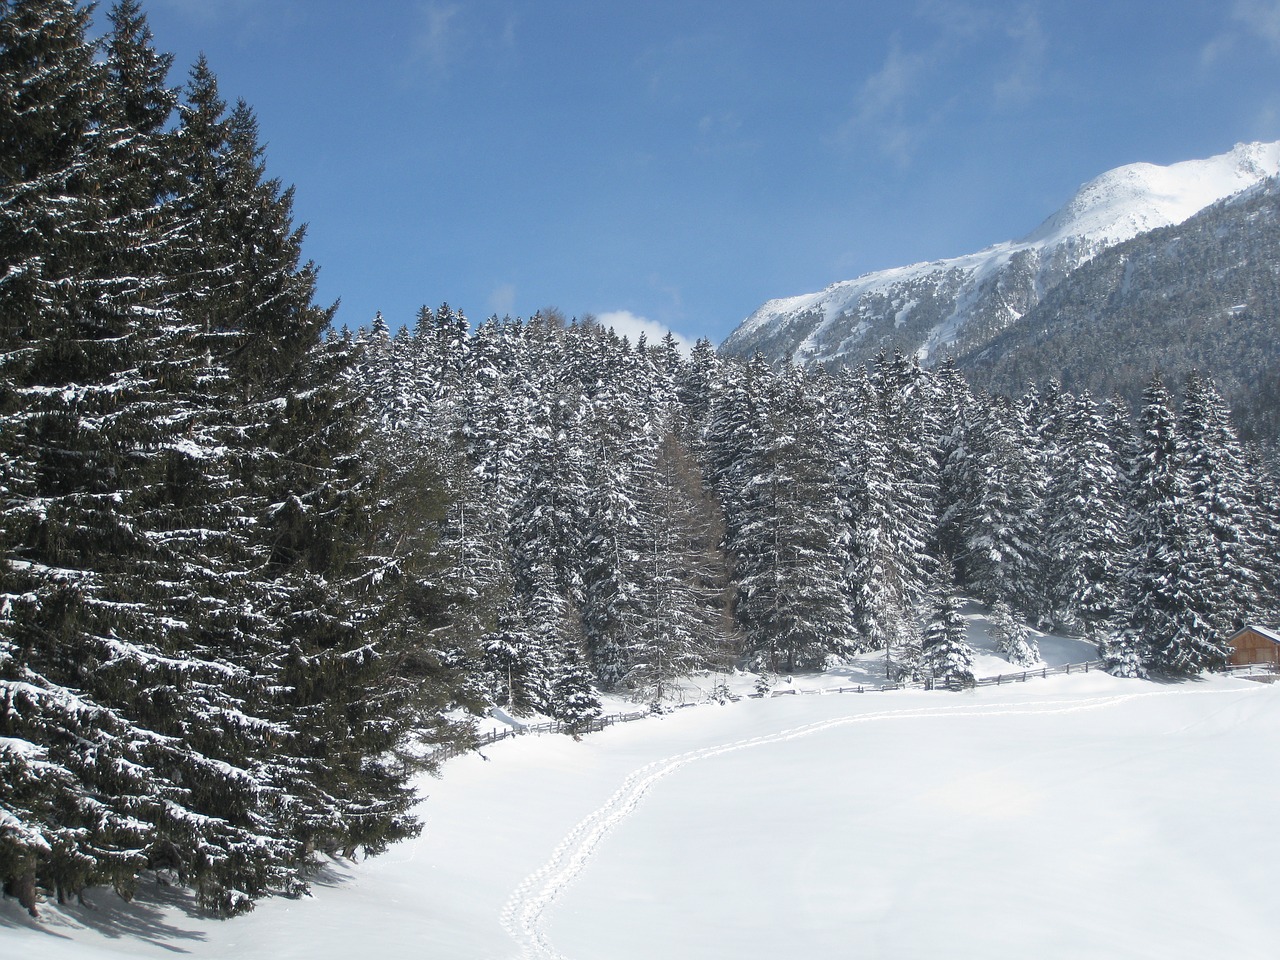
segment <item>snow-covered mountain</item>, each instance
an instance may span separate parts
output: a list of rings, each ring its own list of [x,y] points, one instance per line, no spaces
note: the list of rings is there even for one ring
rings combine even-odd
[[[1139,163],[1118,167],[1084,184],[1062,208],[1023,238],[1002,243],[965,256],[879,271],[832,285],[817,293],[768,301],[741,324],[720,347],[724,354],[746,356],[760,352],[774,361],[790,355],[799,363],[838,361],[857,364],[883,350],[899,349],[928,360],[944,353],[972,352],[1024,315],[1069,274],[1107,248],[1151,230],[1183,222],[1207,206],[1280,173],[1280,142],[1240,144],[1228,152],[1205,160],[1192,160],[1167,166]]]
[[[1276,317],[1280,315],[1280,290],[1275,279],[1280,258],[1280,177],[1273,177],[1209,206],[1180,223],[1152,230],[1104,250],[1045,294],[1034,308],[978,349],[955,356],[969,382],[995,393],[1017,394],[1030,382],[1044,384],[1052,380],[1077,395],[1086,389],[1095,397],[1121,396],[1138,405],[1153,370],[1174,385],[1193,370],[1209,374],[1233,413],[1234,424],[1243,437],[1273,445],[1280,440],[1280,349],[1276,336]]]

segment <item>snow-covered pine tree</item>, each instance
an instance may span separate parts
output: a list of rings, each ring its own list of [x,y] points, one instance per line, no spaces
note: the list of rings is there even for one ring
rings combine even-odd
[[[998,600],[991,607],[988,633],[1011,664],[1026,667],[1038,662],[1040,658],[1038,645],[1023,622],[1018,618],[1006,601]]]
[[[921,622],[915,611],[905,612],[893,610],[889,615],[896,618],[886,629],[893,638],[893,648],[886,648],[886,678],[890,683],[923,680],[922,656],[924,637]]]
[[[725,666],[729,645],[725,631],[728,572],[720,547],[723,525],[718,509],[702,483],[700,471],[667,417],[656,424],[663,431],[651,461],[642,467],[638,507],[636,595],[639,624],[629,655],[628,685],[640,691],[651,691],[656,702],[675,680],[701,669]]]
[[[834,468],[840,496],[841,522],[848,532],[848,561],[845,571],[847,593],[861,645],[869,649],[885,648],[890,659],[898,642],[896,627],[903,621],[902,614],[908,602],[904,594],[904,578],[894,546],[897,542],[890,532],[894,522],[888,443],[873,391],[864,369],[841,378],[832,405],[832,414],[828,425],[835,459]]]
[[[736,610],[749,652],[767,661],[774,670],[822,664],[827,656],[848,652],[853,620],[842,583],[846,559],[839,522],[840,502],[836,489],[833,456],[816,427],[817,413],[801,372],[789,367],[777,378],[753,360],[746,390],[749,444],[738,438],[738,458],[720,467],[731,491],[726,498],[727,542],[735,558],[738,595]],[[713,425],[728,422],[713,415]],[[716,440],[728,449],[727,436]]]
[[[1144,678],[1148,676],[1147,665],[1150,660],[1150,651],[1144,640],[1135,630],[1125,628],[1116,630],[1105,636],[1099,646],[1099,650],[1105,669],[1114,676],[1125,678]]]
[[[1125,523],[1122,486],[1107,439],[1107,424],[1087,392],[1077,401],[1064,393],[1060,402],[1065,421],[1056,440],[1060,452],[1049,468],[1049,482],[1044,505],[1046,607],[1053,622],[1067,628],[1080,629],[1092,635],[1106,632],[1118,622],[1123,601],[1121,580],[1125,554]]]
[[[462,427],[466,452],[484,491],[484,502],[491,505],[504,529],[509,521],[513,505],[520,494],[538,407],[545,406],[545,384],[533,380],[524,358],[524,348],[518,323],[490,318],[478,328],[470,341],[463,380]]]
[[[944,589],[942,598],[923,634],[921,662],[935,684],[957,687],[964,687],[973,685],[973,651],[968,641],[966,624],[961,612],[961,603],[953,587]]]
[[[1128,631],[1122,635],[1123,658],[1131,659],[1128,649],[1133,646],[1154,671],[1179,676],[1192,676],[1225,663],[1227,655],[1225,640],[1214,631],[1211,595],[1217,576],[1212,566],[1215,560],[1208,528],[1201,514],[1193,506],[1187,479],[1181,465],[1171,397],[1157,374],[1145,390],[1135,464],[1132,471],[1132,540],[1134,554],[1129,570],[1130,610]]]
[[[828,425],[840,481],[842,518],[847,530],[846,591],[864,646],[884,645],[891,660],[910,637],[903,632],[916,619],[916,609],[924,602],[937,562],[930,549],[936,535],[933,508],[938,489],[933,455],[934,439],[924,372],[897,355],[891,362],[882,356],[872,379],[860,372],[836,388],[837,412]]]
[[[577,736],[590,728],[590,724],[601,716],[602,706],[595,687],[593,674],[577,648],[571,646],[566,649],[553,679],[550,712],[563,723],[570,734]]]
[[[904,609],[924,603],[940,568],[932,547],[938,537],[936,513],[938,474],[937,456],[939,427],[932,383],[915,358],[909,360],[896,350],[892,358],[879,357],[873,368],[872,382],[885,450],[889,500],[891,540],[895,554],[891,564],[896,567]]]
[[[585,527],[581,514],[586,501],[584,464],[572,451],[562,430],[548,426],[538,429],[530,440],[530,458],[523,491],[513,505],[510,532],[513,577],[517,597],[531,610],[536,610],[544,625],[554,626],[556,635],[563,638],[578,630],[571,622],[570,609],[580,610],[582,599],[581,565],[584,551],[579,539]]]
[[[171,272],[177,252],[168,112],[174,96],[163,86],[167,60],[150,49],[150,34],[135,4],[116,7],[102,62],[85,39],[86,12],[73,3],[13,3],[0,8],[0,75],[19,84],[12,124],[3,136],[7,211],[29,217],[20,243],[5,248],[10,283],[2,284],[7,318],[5,353],[13,387],[4,433],[4,551],[7,558],[4,683],[22,683],[6,732],[46,768],[38,804],[27,805],[11,861],[22,874],[4,878],[30,891],[37,883],[65,898],[92,884],[110,884],[127,896],[140,869],[176,865],[212,908],[233,913],[266,889],[290,889],[291,838],[263,835],[252,820],[259,801],[247,769],[268,728],[252,712],[253,677],[206,634],[203,598],[216,595],[202,551],[182,548],[211,529],[198,518],[203,470],[188,471],[202,451],[191,398],[203,375],[189,322],[177,311]]]
[[[502,375],[514,400],[524,397],[524,408],[507,406],[502,416],[515,416],[529,425],[511,463],[514,467],[508,532],[512,577],[518,605],[530,642],[540,648],[539,656],[547,665],[552,686],[571,650],[580,652],[588,639],[583,630],[583,611],[587,600],[584,576],[591,463],[581,440],[587,404],[581,385],[566,362],[563,318],[556,310],[531,318],[527,324],[511,323],[499,338],[512,351]],[[537,708],[545,712],[553,711],[553,690],[548,689],[548,700]],[[483,455],[492,457],[493,447]]]
[[[701,455],[703,437],[710,417],[714,385],[719,369],[719,361],[711,342],[705,338],[700,338],[695,344],[687,361],[678,368],[675,380],[676,399],[680,413],[678,434],[696,455]]]
[[[271,625],[274,644],[259,665],[275,694],[265,708],[293,732],[279,746],[272,771],[276,788],[290,796],[292,831],[306,846],[351,855],[360,848],[375,854],[392,841],[415,834],[419,826],[409,812],[415,797],[397,752],[423,727],[437,724],[447,684],[423,683],[419,669],[432,650],[427,633],[439,608],[419,573],[397,562],[375,520],[381,498],[375,464],[366,463],[361,435],[366,414],[343,374],[351,361],[342,342],[319,340],[331,312],[312,305],[314,271],[298,264],[300,234],[290,228],[287,210],[278,210],[277,258],[259,277],[262,293],[274,301],[274,312],[253,315],[262,325],[243,329],[245,344],[256,358],[231,365],[243,402],[234,412],[248,441],[242,448],[243,463],[253,465],[246,500],[255,517],[248,546],[260,565],[250,589]],[[427,491],[407,489],[400,499],[401,519],[412,527],[430,519],[405,507]],[[430,564],[430,556],[418,556],[415,564]],[[287,208],[287,192],[275,196]]]
[[[624,344],[596,327],[572,328],[567,337],[565,391],[581,398],[583,413],[573,432],[574,458],[583,464],[581,534],[582,616],[590,662],[604,689],[622,686],[633,668],[631,657],[643,628],[644,614],[641,608],[642,535],[640,529],[641,469],[653,456],[653,436],[648,430],[644,408],[649,369],[627,350]]]
[[[984,396],[974,396],[953,362],[949,357],[940,367],[936,375],[939,415],[936,457],[938,475],[936,491],[936,552],[938,556],[956,559],[962,556],[966,533],[970,520],[970,511],[977,498],[976,459],[970,444],[969,431],[975,417],[975,410],[988,406],[991,400]]]
[[[974,454],[975,500],[970,506],[962,560],[967,584],[988,606],[1001,599],[1032,614],[1039,603],[1036,579],[1040,564],[1038,456],[1030,432],[1016,410],[997,402],[978,413],[979,421],[969,433]]]
[[[445,567],[440,574],[440,590],[448,606],[442,624],[433,635],[437,646],[452,659],[469,662],[471,671],[485,675],[479,639],[502,629],[500,621],[516,604],[507,539],[508,505],[485,484],[469,454],[467,432],[471,384],[470,345],[467,319],[444,303],[435,312],[424,306],[418,313],[414,334],[402,347],[398,337],[388,360],[401,368],[402,389],[387,399],[399,412],[382,420],[397,434],[383,441],[426,460],[447,495],[439,546]]]
[[[1268,558],[1280,557],[1280,466],[1273,455],[1269,459],[1257,445],[1251,445],[1246,450],[1246,469],[1254,484],[1251,500],[1253,514],[1257,523],[1255,543],[1258,556]],[[1280,564],[1263,560],[1260,569],[1260,601],[1264,612],[1260,615],[1273,623],[1280,614]]]
[[[5,279],[0,291],[6,385],[0,458],[6,504],[0,519],[4,563],[0,676],[8,742],[22,747],[6,751],[5,804],[16,816],[16,829],[0,831],[5,886],[17,886],[31,910],[37,883],[64,899],[94,884],[110,884],[127,896],[140,869],[152,864],[167,843],[182,842],[191,857],[204,842],[226,849],[251,840],[252,832],[232,816],[193,830],[202,785],[223,761],[204,752],[209,743],[181,736],[210,715],[244,718],[237,705],[244,675],[213,652],[196,649],[180,611],[185,570],[164,536],[173,522],[172,450],[187,422],[180,391],[191,382],[182,364],[185,330],[166,300],[167,136],[162,129],[173,94],[164,87],[165,59],[152,52],[145,22],[130,3],[116,8],[102,61],[86,38],[88,11],[73,2],[0,4],[0,81],[8,107],[0,120],[0,247]],[[224,796],[234,806],[249,795],[230,783]],[[255,890],[251,870],[240,869],[243,889]],[[262,864],[275,852],[264,842]]]
[[[1209,567],[1217,581],[1204,587],[1211,606],[1210,621],[1220,637],[1226,637],[1247,623],[1263,607],[1260,598],[1262,557],[1259,519],[1254,509],[1244,452],[1232,426],[1229,413],[1211,380],[1194,372],[1187,377],[1178,436],[1181,462],[1193,506],[1210,537],[1212,552]]]
[[[76,3],[51,1],[0,4],[0,82],[14,111],[0,116],[0,249],[6,276],[0,294],[6,381],[0,435],[0,479],[7,497],[0,519],[0,694],[5,702],[2,801],[15,817],[0,833],[2,879],[33,907],[37,885],[65,897],[102,882],[127,895],[140,869],[171,868],[214,911],[236,913],[266,892],[300,890],[312,846],[373,850],[414,830],[405,769],[386,763],[430,706],[377,612],[384,606],[371,586],[379,557],[370,534],[376,491],[356,452],[359,413],[341,389],[343,357],[318,342],[330,314],[313,306],[314,270],[299,264],[300,235],[290,224],[289,193],[264,177],[252,114],[245,107],[226,118],[210,72],[197,72],[181,125],[169,128],[164,68],[135,3],[117,6],[101,61],[85,38],[87,15]]]
[[[541,711],[550,712],[552,700],[553,664],[548,661],[548,653],[542,638],[535,636],[526,619],[517,609],[513,600],[510,606],[500,614],[495,628],[481,639],[481,684],[491,701],[518,716]]]
[[[389,695],[402,698],[397,710],[412,716],[410,744],[395,747],[411,761],[430,760],[430,746],[467,740],[471,725],[462,717],[483,710],[483,702],[467,674],[479,656],[479,636],[496,621],[495,601],[488,586],[472,582],[464,569],[474,557],[464,553],[464,540],[451,524],[458,513],[457,489],[441,476],[440,447],[413,444],[404,431],[371,433],[364,441],[364,462],[374,467],[378,500],[368,529],[367,572],[356,594],[366,601],[359,620],[364,634],[391,638],[384,651],[398,679]]]

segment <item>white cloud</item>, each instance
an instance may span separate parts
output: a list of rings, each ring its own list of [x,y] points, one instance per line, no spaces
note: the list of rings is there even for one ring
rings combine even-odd
[[[1015,21],[1007,27],[1006,32],[1013,45],[1013,54],[1010,72],[994,86],[997,103],[1023,104],[1031,101],[1039,90],[1048,42],[1036,12],[1031,7],[1024,7]]]
[[[1050,42],[1034,3],[1025,3],[997,15],[979,5],[949,0],[921,0],[914,15],[919,27],[891,36],[880,66],[858,85],[849,117],[839,129],[836,142],[868,144],[904,167],[909,165],[923,143],[954,114],[975,104],[984,109],[1027,107],[1041,92]]]
[[[670,329],[664,325],[626,310],[606,312],[596,315],[595,320],[602,328],[611,328],[620,336],[624,336],[634,345],[638,340],[640,333],[644,333],[650,345],[657,345],[670,331],[675,339],[682,353],[688,355],[694,343],[688,338]]]
[[[922,20],[936,25],[945,35],[961,40],[971,40],[979,37],[991,29],[994,20],[1003,17],[1003,13],[993,15],[992,11],[956,0],[920,0],[916,8],[917,16]]]
[[[516,289],[513,283],[502,283],[490,293],[487,303],[490,312],[500,317],[512,314],[516,298]]]
[[[1212,66],[1228,58],[1239,42],[1245,38],[1259,39],[1280,53],[1280,0],[1236,0],[1231,9],[1230,17],[1231,25],[1209,40],[1200,52],[1203,66]]]
[[[151,0],[151,5],[165,8],[203,28],[227,31],[241,43],[251,42],[264,34],[289,30],[303,12],[295,0],[281,0],[267,5],[257,0]]]
[[[753,147],[754,143],[748,141],[742,137],[743,122],[737,113],[731,110],[705,113],[697,122],[698,149],[703,152],[707,152],[746,147]]]
[[[1206,67],[1212,66],[1229,55],[1235,44],[1235,37],[1228,32],[1217,36],[1210,40],[1201,50],[1201,64]]]
[[[921,53],[906,53],[896,37],[891,43],[882,67],[863,82],[858,94],[856,111],[841,131],[841,138],[855,140],[865,135],[874,140],[882,153],[905,165],[910,160],[921,134],[907,120],[909,100],[917,93],[927,60]]]
[[[873,116],[896,113],[903,109],[908,99],[916,91],[925,61],[924,56],[918,53],[905,53],[896,37],[891,44],[882,68],[864,82],[859,99],[862,113]]]
[[[1280,0],[1237,0],[1232,10],[1232,19],[1241,24],[1247,32],[1265,41],[1280,50]]]
[[[517,29],[519,25],[519,18],[513,13],[508,16],[504,22],[499,42],[501,46],[506,49],[515,49],[517,42]]]
[[[519,47],[520,18],[514,12],[503,16],[487,4],[468,4],[459,0],[417,0],[405,24],[405,37],[400,40],[405,51],[400,66],[406,82],[444,85],[465,71],[466,64],[487,57],[498,57],[504,64],[511,65]]]
[[[462,10],[460,5],[431,2],[422,5],[420,9],[420,27],[413,39],[412,58],[415,65],[424,67],[437,78],[449,75],[452,64],[461,57],[463,40],[458,18]]]

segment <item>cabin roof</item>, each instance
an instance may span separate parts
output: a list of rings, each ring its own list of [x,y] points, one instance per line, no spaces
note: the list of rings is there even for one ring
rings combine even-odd
[[[1269,628],[1254,624],[1250,624],[1233,634],[1232,639],[1247,631],[1253,631],[1275,643],[1280,644],[1280,629]]]

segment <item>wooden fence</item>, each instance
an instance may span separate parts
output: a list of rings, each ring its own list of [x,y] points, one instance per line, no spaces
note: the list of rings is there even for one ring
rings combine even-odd
[[[1083,662],[1029,670],[977,679],[969,683],[939,681],[929,677],[919,680],[893,682],[880,685],[861,684],[848,687],[831,688],[822,690],[802,690],[793,689],[773,690],[769,695],[775,697],[795,694],[806,695],[825,693],[849,693],[882,692],[907,689],[946,689],[955,690],[976,687],[996,686],[1006,684],[1024,682],[1028,679],[1075,673],[1087,673],[1102,667],[1102,660],[1092,660]]]
[[[880,685],[862,684],[823,689],[800,690],[795,688],[771,691],[767,696],[842,694],[851,693],[880,692],[908,689],[961,689],[965,687],[982,687],[1024,682],[1028,679],[1075,673],[1087,673],[1102,666],[1100,659],[1084,662],[1029,670],[978,679],[967,685],[949,684],[931,679],[890,683]],[[500,741],[526,735],[558,734],[563,733],[577,736],[602,730],[612,725],[640,720],[653,715],[652,709],[610,714],[574,725],[561,721],[547,721],[491,731],[480,735],[466,745],[447,745],[436,748],[431,755],[433,762],[441,763],[453,757],[476,750]],[[757,693],[749,696],[759,699],[767,694]],[[685,703],[679,707],[689,707],[697,704]]]
[[[982,678],[974,682],[976,687],[995,686],[1009,683],[1024,682],[1030,677],[1046,677],[1056,675],[1069,675],[1073,673],[1088,673],[1103,667],[1103,662],[1097,659],[1074,664],[1069,663],[1053,667],[1046,667],[1039,670],[1033,670]]]
[[[516,726],[479,735],[467,745],[447,745],[436,748],[431,755],[434,762],[442,762],[453,757],[481,748],[506,739],[527,735],[560,734],[580,735],[599,731],[615,724],[642,719],[651,715],[650,709],[624,713],[617,713],[597,717],[581,723],[571,724],[556,720]]]
[[[1280,673],[1280,665],[1270,662],[1261,662],[1263,663],[1245,664],[1229,664],[1221,671],[1228,674],[1248,673],[1252,672],[1273,674]]]
[[[1280,672],[1280,665],[1273,663],[1258,663],[1254,664],[1229,664],[1221,672],[1235,676],[1241,676],[1251,679],[1257,679],[1266,682],[1274,682]]]

